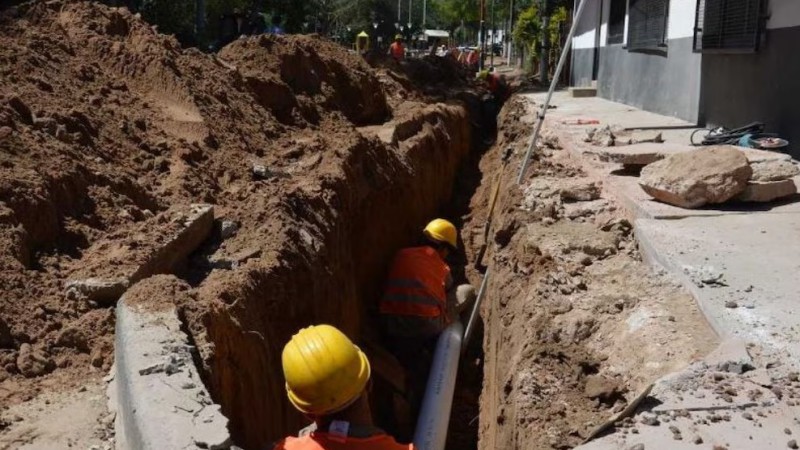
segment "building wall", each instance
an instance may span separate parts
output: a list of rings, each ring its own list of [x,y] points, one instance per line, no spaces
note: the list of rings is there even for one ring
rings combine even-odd
[[[700,115],[701,55],[692,52],[693,32],[696,0],[671,0],[667,33],[668,45],[664,51],[641,52],[631,52],[623,44],[607,45],[605,39],[611,0],[602,0],[602,9],[596,0],[597,6],[586,11],[580,25],[593,29],[578,29],[584,32],[576,38],[573,63],[573,86],[586,85],[587,75],[591,76],[594,59],[594,27],[601,23],[601,38],[599,45],[598,96],[662,114],[678,117],[691,122],[697,121]],[[627,41],[627,18],[625,36]]]
[[[586,87],[592,85],[594,63],[597,41],[597,29],[600,24],[601,0],[582,0],[590,2],[586,6],[573,39],[573,44],[571,82],[572,86]]]
[[[794,143],[791,147],[792,155],[800,159],[800,60],[795,57],[800,49],[800,0],[771,0],[771,12],[766,33],[763,37],[759,52],[747,54],[704,54],[702,64],[702,106],[705,120],[709,125],[731,127],[737,127],[756,121],[765,123],[768,131],[777,133]]]

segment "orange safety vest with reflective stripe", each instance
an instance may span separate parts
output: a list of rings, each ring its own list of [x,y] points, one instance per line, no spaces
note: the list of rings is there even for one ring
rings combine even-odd
[[[398,60],[403,59],[405,55],[405,51],[404,47],[402,43],[395,42],[390,45],[390,53],[392,57]]]
[[[450,268],[433,248],[426,246],[401,249],[394,259],[390,270],[386,288],[380,306],[380,312],[384,314],[430,318],[442,318],[447,323],[446,304],[446,283],[450,272]]]
[[[347,437],[346,439],[336,438],[325,432],[315,432],[302,437],[287,437],[276,445],[273,450],[414,450],[413,444],[399,444],[389,435],[382,433],[373,436],[362,438]]]

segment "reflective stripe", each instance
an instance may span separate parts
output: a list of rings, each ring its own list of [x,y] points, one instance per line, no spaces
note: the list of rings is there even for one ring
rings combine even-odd
[[[419,281],[415,279],[391,279],[387,281],[387,287],[392,288],[392,287],[401,288],[425,288],[424,284]]]
[[[380,306],[380,312],[384,314],[391,314],[407,316],[414,316],[436,318],[442,315],[441,307],[437,306],[433,306],[424,304],[401,301],[388,301],[384,300]]]
[[[383,300],[391,302],[403,302],[436,306],[438,307],[442,305],[438,299],[428,296],[421,295],[417,295],[402,293],[388,293],[384,295]]]

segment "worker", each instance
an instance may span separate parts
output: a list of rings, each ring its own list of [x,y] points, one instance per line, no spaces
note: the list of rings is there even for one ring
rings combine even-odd
[[[446,262],[448,255],[457,248],[457,230],[451,222],[443,219],[434,219],[423,229],[423,242],[421,246],[402,249],[396,254],[391,265],[383,297],[380,303],[380,311],[389,348],[403,366],[408,370],[410,377],[409,395],[413,413],[419,409],[438,336],[475,299],[475,289],[467,284],[454,287],[450,268]]]
[[[362,56],[366,56],[370,46],[370,42],[369,35],[365,31],[361,31],[356,37],[355,48],[356,52],[362,55]]]
[[[314,423],[299,432],[299,437],[288,437],[274,445],[273,450],[414,450],[413,444],[400,444],[382,430],[374,426],[368,399],[368,387],[370,380],[370,364],[365,354],[356,346],[341,331],[330,325],[317,325],[302,329],[285,345],[282,355],[282,363],[286,389],[290,403]]]
[[[506,99],[509,93],[509,90],[505,78],[494,71],[482,70],[475,77],[484,81],[489,91],[501,105]]]
[[[405,57],[405,47],[403,43],[403,37],[400,33],[395,36],[395,40],[390,46],[388,54],[397,62],[403,61]]]

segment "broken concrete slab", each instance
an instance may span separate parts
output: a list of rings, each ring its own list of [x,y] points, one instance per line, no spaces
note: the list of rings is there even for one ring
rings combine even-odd
[[[658,200],[677,206],[690,209],[709,204],[723,203],[744,191],[752,172],[744,153],[729,146],[715,146],[684,153],[679,153],[645,167],[642,172],[639,184],[646,192]]]
[[[114,390],[117,415],[116,429],[118,442],[131,449],[186,448],[228,449],[232,442],[227,428],[228,420],[221,412],[219,405],[214,404],[194,364],[189,339],[183,331],[174,305],[166,298],[160,303],[131,305],[123,295],[116,311]],[[146,281],[132,289],[139,289]]]
[[[773,160],[766,160],[751,162],[751,167],[754,171],[750,181],[759,182],[765,182],[786,180],[791,179],[800,173],[800,169],[792,160],[784,159],[777,159]]]
[[[748,202],[770,202],[775,200],[793,195],[797,193],[797,187],[793,179],[786,179],[786,180],[766,182],[761,182],[749,181],[745,189],[737,198],[737,200]]]
[[[124,236],[113,236],[95,244],[85,252],[79,268],[65,284],[66,294],[72,296],[81,295],[101,304],[113,303],[131,285],[140,280],[155,274],[173,272],[209,237],[214,225],[214,213],[212,205],[202,204],[193,204],[188,207],[176,207],[142,223],[139,232]],[[168,232],[164,233],[154,230],[163,230],[164,226],[151,226],[155,223],[162,224],[168,222]]]
[[[111,306],[125,291],[129,286],[129,280],[126,278],[101,279],[94,278],[90,278],[82,280],[72,280],[67,282],[65,286],[67,298],[75,298],[82,296],[90,299],[104,306]]]
[[[669,143],[638,143],[632,145],[608,147],[594,147],[585,151],[583,155],[588,155],[596,157],[599,161],[634,166],[640,165],[642,166],[650,164],[663,159],[674,154],[688,152],[697,148],[689,145]]]
[[[751,164],[772,161],[790,161],[792,160],[791,156],[787,154],[764,150],[728,145],[725,146],[726,147],[737,149],[743,152]]]

